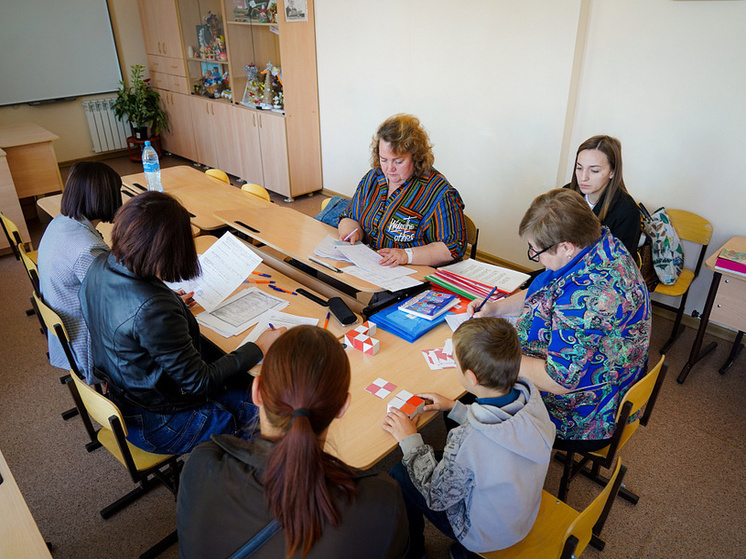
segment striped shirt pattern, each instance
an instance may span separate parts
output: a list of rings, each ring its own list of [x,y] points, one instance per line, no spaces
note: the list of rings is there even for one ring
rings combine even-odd
[[[365,233],[367,242],[373,249],[390,248],[407,248],[421,246],[440,241],[446,244],[454,259],[462,258],[466,245],[466,230],[463,212],[464,204],[457,190],[450,185],[445,177],[433,168],[426,176],[412,177],[389,197],[386,177],[380,169],[372,169],[362,179],[343,216],[357,221]]]
[[[78,221],[63,215],[57,215],[47,227],[39,245],[38,260],[41,293],[46,304],[59,315],[71,340],[72,349],[78,366],[89,384],[97,381],[92,373],[93,363],[89,333],[82,314],[81,305],[78,296],[82,282],[90,265],[99,254],[108,253],[109,249],[101,235],[88,220]],[[69,370],[70,367],[61,345],[51,331],[48,335],[48,343],[50,363],[54,366]]]

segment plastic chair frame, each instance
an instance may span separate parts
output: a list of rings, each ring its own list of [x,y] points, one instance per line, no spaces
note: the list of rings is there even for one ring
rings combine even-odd
[[[268,202],[272,201],[270,196],[267,190],[263,186],[256,183],[247,183],[241,186],[241,190],[248,193],[252,195],[260,198]]]
[[[616,465],[609,481],[604,488],[584,510],[577,511],[562,501],[542,490],[542,502],[534,525],[528,535],[521,541],[506,549],[478,554],[488,559],[524,559],[538,557],[546,558],[573,559],[582,554],[588,544],[602,551],[604,544],[595,534],[600,532],[607,519],[626,472],[626,467],[622,465],[621,459],[617,459]]]
[[[60,377],[60,382],[71,388],[71,375],[75,373],[79,378],[83,378],[75,359],[70,344],[70,339],[60,318],[42,299],[38,294],[34,294],[30,299],[32,306],[47,330],[57,337],[61,345],[66,358],[71,368],[70,373]],[[87,413],[83,413],[84,407],[75,393],[71,390],[75,407],[62,413],[62,419],[67,420],[80,414],[80,416],[90,440],[85,446],[87,451],[90,452],[100,447],[101,443],[97,440],[97,431],[93,426]],[[50,317],[48,324],[46,317]]]
[[[693,277],[683,293],[679,295],[680,301],[678,308],[660,303],[655,303],[659,306],[675,311],[676,315],[671,335],[661,348],[660,353],[665,354],[671,346],[678,338],[682,329],[681,325],[686,303],[691,286],[698,276],[705,258],[705,254],[712,236],[712,226],[709,221],[696,214],[683,210],[667,209],[672,225],[681,240],[702,245],[693,271]],[[688,223],[682,223],[688,219],[695,219],[701,221],[702,230],[706,230],[707,234],[700,231],[698,226],[692,226]],[[660,285],[656,287],[655,292],[664,294],[662,290],[669,286]]]
[[[665,378],[668,367],[664,355],[654,367],[647,372],[645,376],[634,384],[624,397],[616,422],[617,427],[608,446],[595,452],[579,453],[582,457],[576,462],[574,458],[575,452],[556,453],[554,458],[565,463],[558,493],[558,497],[562,500],[566,500],[571,481],[580,473],[601,485],[605,485],[609,480],[600,474],[600,468],[608,469],[612,464],[617,453],[640,425],[646,426],[652,413],[659,393]],[[630,393],[638,384],[644,382],[649,376],[657,373],[657,377],[648,398],[638,403],[632,401]],[[621,497],[633,504],[637,504],[640,497],[626,488],[622,488],[619,493]],[[636,410],[640,410],[644,406],[644,411],[638,420],[628,421]],[[591,469],[585,468],[591,462]]]
[[[226,173],[219,169],[212,168],[205,170],[205,174],[212,177],[222,181],[230,185],[230,179]]]
[[[18,246],[23,244],[23,242],[19,232],[13,221],[0,212],[0,223],[16,260],[20,260],[20,255],[18,251]],[[12,230],[8,228],[12,225]]]
[[[464,215],[466,225],[467,233],[467,242],[471,245],[470,258],[472,259],[476,259],[477,253],[477,247],[479,235],[479,229],[473,221],[468,216]]]
[[[80,390],[87,390],[93,397],[105,399],[116,412],[107,418],[108,426],[101,425],[103,429],[107,429],[112,432],[125,466],[133,482],[137,487],[100,511],[101,518],[107,519],[163,483],[176,499],[181,471],[183,464],[177,455],[162,455],[164,459],[150,467],[141,470],[137,468],[126,438],[126,432],[121,413],[115,404],[89,386],[81,379],[76,376],[69,385],[76,401],[82,405],[83,413],[88,414],[88,410],[80,394]],[[156,557],[179,539],[175,530],[142,554],[139,558],[146,559]]]

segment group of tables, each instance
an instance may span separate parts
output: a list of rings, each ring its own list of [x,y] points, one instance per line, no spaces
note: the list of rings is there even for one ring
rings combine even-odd
[[[281,207],[229,185],[192,167],[179,166],[161,170],[161,181],[165,191],[178,199],[190,213],[192,225],[199,234],[195,239],[198,252],[204,252],[218,238],[211,234],[228,228],[242,233],[251,240],[246,244],[264,260],[255,271],[270,275],[276,286],[291,293],[300,287],[323,299],[333,296],[342,297],[359,317],[358,324],[344,326],[331,315],[327,329],[341,340],[346,332],[360,323],[360,311],[381,288],[344,272],[335,272],[309,259],[317,245],[329,234],[336,235],[336,229],[292,209]],[[351,386],[352,402],[343,418],[333,421],[327,437],[327,450],[353,467],[367,470],[397,446],[395,439],[381,428],[388,402],[402,389],[411,392],[436,391],[452,399],[464,392],[453,369],[430,371],[421,350],[439,348],[452,333],[443,322],[413,344],[380,329],[375,333],[381,347],[376,355],[367,355],[351,347],[346,349],[351,364],[352,376]],[[289,302],[283,313],[319,319],[322,326],[329,309],[303,296],[271,290],[267,285],[251,283],[256,287]],[[202,325],[201,334],[226,353],[233,351],[252,329],[227,338]],[[143,173],[123,176],[123,202],[145,190],[146,181]],[[381,399],[365,391],[365,387],[378,378],[382,378],[398,386],[387,398]],[[59,195],[38,200],[39,206],[52,216],[59,214]],[[417,270],[413,277],[421,279],[434,270],[426,266],[412,266]],[[101,223],[104,236],[109,238],[111,225]],[[431,412],[421,418],[420,425],[426,424],[435,414]],[[324,259],[340,270],[346,263]],[[197,306],[192,310],[197,314],[204,309]]]

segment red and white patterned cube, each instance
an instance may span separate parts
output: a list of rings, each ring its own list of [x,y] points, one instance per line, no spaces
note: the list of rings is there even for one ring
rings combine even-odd
[[[415,415],[423,413],[425,402],[420,398],[407,391],[402,390],[388,403],[387,410],[398,409],[407,415],[411,419],[413,419]]]
[[[378,340],[367,335],[358,333],[354,329],[345,335],[346,342],[353,347],[369,355],[374,355],[378,353],[380,347],[379,340]]]
[[[358,334],[364,334],[362,335],[372,336],[376,334],[377,330],[377,326],[374,322],[366,321],[352,330],[347,333],[354,332]]]

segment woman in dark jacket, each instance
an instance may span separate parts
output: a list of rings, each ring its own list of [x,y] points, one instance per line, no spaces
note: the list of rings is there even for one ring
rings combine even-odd
[[[271,534],[252,557],[257,559],[286,557],[378,559],[404,557],[408,543],[408,527],[401,491],[392,479],[380,474],[355,474],[348,466],[323,451],[328,426],[334,419],[342,416],[350,403],[350,365],[342,345],[326,330],[313,326],[299,326],[289,330],[274,343],[264,359],[261,375],[254,381],[252,392],[259,409],[261,437],[249,442],[229,436],[217,436],[193,451],[182,473],[177,508],[177,520],[180,558],[229,557],[244,546],[266,527]]]
[[[109,396],[121,408],[128,430],[128,440],[136,446],[155,453],[176,454],[187,452],[214,433],[238,433],[254,419],[256,408],[251,401],[249,369],[259,361],[281,330],[264,332],[255,344],[249,343],[228,354],[208,363],[200,352],[199,328],[195,318],[181,298],[163,283],[195,278],[199,273],[199,264],[192,236],[188,213],[178,201],[164,193],[146,192],[132,199],[117,212],[112,237],[112,253],[100,255],[91,265],[81,287],[80,296],[83,314],[90,331],[95,375],[108,384]]]
[[[638,206],[625,187],[622,172],[622,164],[621,145],[618,139],[609,136],[599,135],[590,138],[581,144],[577,150],[574,173],[571,182],[564,187],[574,190],[582,195],[602,224],[608,228],[612,234],[622,242],[634,259],[636,259],[641,230],[640,212]]]

